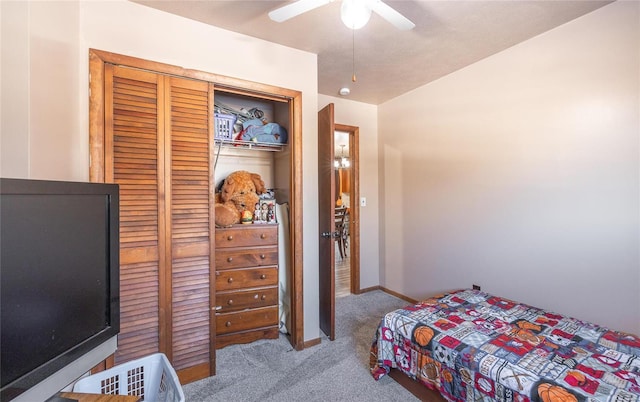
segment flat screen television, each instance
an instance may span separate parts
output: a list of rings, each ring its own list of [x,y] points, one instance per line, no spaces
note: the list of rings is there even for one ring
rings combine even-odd
[[[116,335],[119,331],[119,192],[116,184],[89,183],[1,178],[0,183],[0,397],[1,402],[17,399],[42,400],[64,388],[115,350]],[[45,390],[33,391],[40,386]]]

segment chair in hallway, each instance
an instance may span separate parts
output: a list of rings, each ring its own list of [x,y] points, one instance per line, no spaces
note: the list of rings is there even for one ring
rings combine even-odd
[[[337,236],[335,237],[339,250],[340,256],[342,259],[346,256],[348,236],[348,215],[349,215],[347,207],[336,207],[335,210],[335,231],[337,232]]]

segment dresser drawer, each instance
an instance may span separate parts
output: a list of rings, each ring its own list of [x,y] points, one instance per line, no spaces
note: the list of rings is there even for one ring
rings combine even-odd
[[[216,250],[215,261],[216,270],[221,270],[246,267],[258,266],[277,265],[278,263],[278,251],[277,247],[257,247],[249,249],[222,249]]]
[[[262,339],[279,339],[279,328],[276,324],[271,326],[255,329],[225,334],[216,334],[215,345],[216,343],[216,349],[220,349],[229,345],[249,343]]]
[[[248,247],[272,245],[277,245],[278,238],[277,225],[265,225],[257,224],[255,225],[246,225],[228,228],[217,228],[215,231],[215,248],[244,247]]]
[[[278,307],[276,306],[271,307],[261,308],[229,313],[220,313],[216,314],[216,334],[224,334],[257,328],[277,325],[278,319]]]
[[[216,306],[220,309],[216,310],[220,313],[242,310],[249,308],[254,308],[278,305],[278,287],[270,287],[272,288],[267,288],[244,291],[230,292],[218,292],[216,295]]]
[[[271,286],[278,285],[278,268],[274,266],[269,267],[253,268],[245,268],[229,270],[216,271],[216,291],[221,292],[230,290],[243,289]]]

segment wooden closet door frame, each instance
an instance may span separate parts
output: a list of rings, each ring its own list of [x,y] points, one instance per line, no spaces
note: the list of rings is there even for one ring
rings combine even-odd
[[[291,265],[288,272],[289,283],[291,283],[291,316],[290,341],[295,350],[304,350],[303,283],[303,224],[302,215],[303,211],[302,196],[303,192],[302,179],[302,92],[210,73],[118,54],[95,49],[89,49],[89,90],[90,182],[105,182],[105,110],[104,67],[106,63],[131,67],[169,75],[206,81],[214,84],[215,88],[221,88],[226,92],[252,96],[257,96],[276,101],[289,102],[289,139],[291,176],[289,185],[291,189],[290,212]],[[212,310],[212,320],[215,320],[214,313]]]

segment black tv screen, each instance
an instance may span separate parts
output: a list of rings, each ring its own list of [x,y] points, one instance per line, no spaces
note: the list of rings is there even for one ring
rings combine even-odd
[[[0,377],[3,401],[12,399],[119,332],[119,251],[118,186],[111,184],[64,182],[12,179],[0,179]]]

